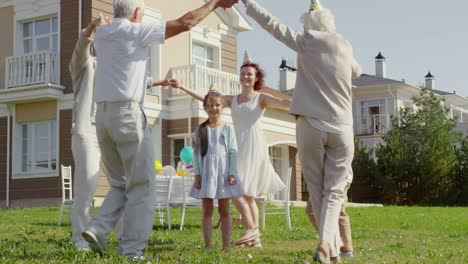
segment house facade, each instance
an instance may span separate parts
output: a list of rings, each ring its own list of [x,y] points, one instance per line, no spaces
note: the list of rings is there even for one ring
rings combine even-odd
[[[373,149],[379,144],[385,144],[382,137],[391,127],[391,117],[397,117],[400,110],[405,107],[416,108],[411,98],[420,96],[421,88],[407,83],[404,80],[400,81],[387,78],[386,69],[386,59],[380,52],[375,59],[375,75],[364,74],[353,81],[353,106],[354,128],[355,136],[366,146]],[[457,129],[468,135],[468,98],[456,94],[435,89],[435,77],[429,72],[425,77],[425,83],[424,87],[444,100],[444,106],[450,111],[450,117],[457,119]]]
[[[101,12],[105,15],[112,16],[112,0],[0,0],[0,27],[2,34],[0,45],[0,206],[43,205],[56,204],[61,197],[60,165],[74,165],[71,149],[71,139],[73,94],[71,81],[68,71],[68,66],[79,31]],[[195,90],[205,93],[211,82],[216,82],[222,94],[236,94],[240,91],[237,56],[237,35],[252,28],[237,9],[218,9],[206,19],[190,31],[166,41],[165,45],[155,45],[148,49],[147,77],[152,79],[175,78]],[[156,158],[164,164],[176,165],[179,159],[178,154],[181,148],[190,144],[194,129],[207,118],[201,103],[177,91],[164,87],[155,87],[148,90],[144,106],[152,132]],[[291,200],[301,200],[305,198],[305,188],[296,149],[294,119],[286,111],[266,110],[263,126],[272,163],[281,177],[286,178],[287,167],[293,167],[291,187]],[[157,21],[174,19],[188,11],[203,5],[203,0],[184,1],[184,4],[168,0],[146,1],[144,21]],[[103,198],[109,189],[105,176],[101,174],[96,194],[97,198]],[[283,96],[288,95],[266,87],[262,92]],[[225,115],[225,121],[232,122],[228,108]]]

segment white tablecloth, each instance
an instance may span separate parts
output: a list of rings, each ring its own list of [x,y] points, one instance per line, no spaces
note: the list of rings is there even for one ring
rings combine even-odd
[[[187,203],[197,202],[201,202],[200,200],[192,198],[193,197],[188,196],[189,191],[193,183],[193,176],[185,176],[185,191],[184,188],[183,182],[183,178],[184,177],[175,175],[176,176],[172,176],[172,184],[170,192],[170,202],[169,202],[172,207],[178,207],[182,205],[184,196],[184,191],[185,193],[186,197],[185,198]],[[162,176],[158,175],[155,177],[168,177],[166,176]]]

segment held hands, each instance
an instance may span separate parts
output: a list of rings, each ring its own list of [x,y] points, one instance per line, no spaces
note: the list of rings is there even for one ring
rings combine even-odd
[[[195,178],[193,185],[196,189],[201,189],[201,177],[200,175],[196,175]]]
[[[110,18],[106,16],[104,17],[102,13],[99,13],[99,17],[91,21],[90,25],[92,26],[94,30],[98,27],[102,25],[108,24],[112,22],[112,18]]]
[[[233,175],[229,175],[231,176],[228,176],[227,180],[229,185],[235,185],[236,183],[236,179]]]
[[[231,8],[234,4],[238,3],[238,0],[219,0],[217,4],[215,5],[218,7],[227,8]]]

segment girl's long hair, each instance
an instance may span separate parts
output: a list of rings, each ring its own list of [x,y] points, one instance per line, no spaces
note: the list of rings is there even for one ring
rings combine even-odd
[[[258,64],[250,62],[242,65],[240,69],[247,67],[251,67],[255,69],[256,71],[256,78],[258,78],[254,85],[254,90],[257,91],[263,88],[264,86],[265,81],[264,79],[265,75],[264,71],[260,68]]]
[[[199,142],[198,146],[195,146],[195,150],[198,152],[199,150],[203,158],[206,154],[208,150],[208,139],[207,126],[209,123],[209,119],[207,119],[207,120],[200,124],[198,130],[199,128],[199,132],[198,134],[199,138],[198,142]],[[219,99],[224,107],[225,103],[223,98],[221,94],[217,92],[209,92],[204,98],[203,103],[204,109],[206,109],[209,101],[212,98],[219,98]]]

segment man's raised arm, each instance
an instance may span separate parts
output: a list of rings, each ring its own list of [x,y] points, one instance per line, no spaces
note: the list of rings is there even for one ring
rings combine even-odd
[[[185,14],[181,17],[175,20],[168,21],[166,22],[165,39],[168,39],[179,34],[183,32],[188,31],[193,27],[199,23],[218,7],[229,8],[238,2],[238,0],[211,0],[202,6]]]

